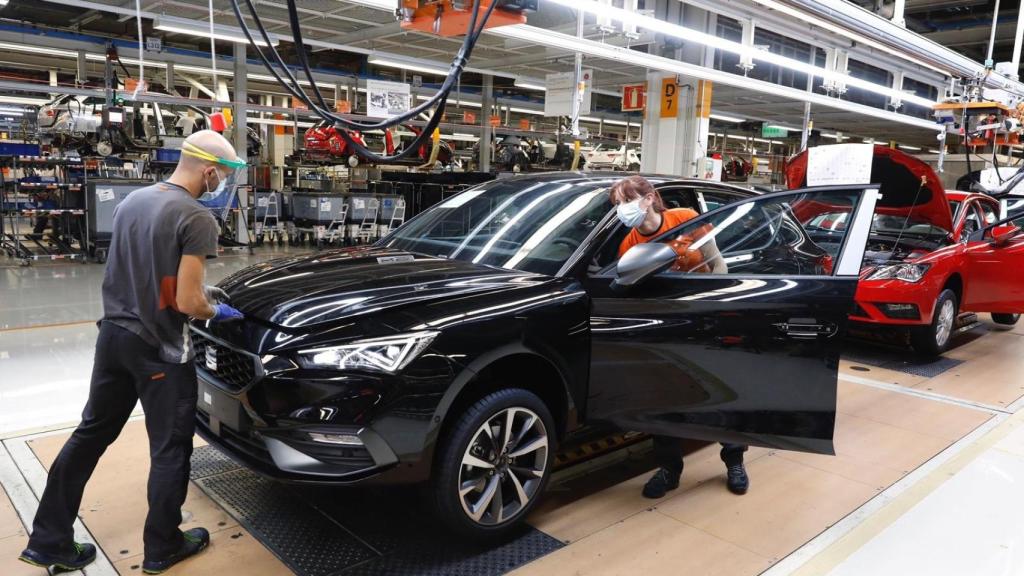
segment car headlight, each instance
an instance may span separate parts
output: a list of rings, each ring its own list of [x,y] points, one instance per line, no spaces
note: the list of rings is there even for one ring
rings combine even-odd
[[[300,350],[297,355],[309,366],[349,370],[365,370],[383,372],[392,374],[402,369],[422,352],[439,333],[435,331],[423,331],[381,338],[361,340],[347,344]]]
[[[898,264],[894,265],[882,266],[871,273],[867,280],[879,280],[894,279],[914,283],[919,282],[930,267],[930,264]]]

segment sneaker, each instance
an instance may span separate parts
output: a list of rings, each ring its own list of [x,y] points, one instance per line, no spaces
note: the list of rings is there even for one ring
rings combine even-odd
[[[154,560],[146,559],[143,563],[142,569],[145,574],[160,574],[166,571],[176,564],[202,551],[209,545],[210,537],[209,532],[204,528],[193,528],[183,533],[184,541],[180,549],[169,557],[162,560]]]
[[[664,497],[666,492],[678,488],[680,480],[681,473],[676,473],[664,468],[660,468],[645,485],[642,493],[645,498],[658,499]]]
[[[744,466],[741,462],[740,464],[731,465],[727,467],[727,488],[733,493],[739,495],[745,494],[748,490],[749,486],[749,479]]]
[[[73,552],[66,556],[45,554],[26,548],[19,557],[21,561],[37,567],[48,569],[52,567],[65,571],[73,571],[82,569],[96,559],[96,547],[91,544],[82,544],[75,542],[73,546]]]

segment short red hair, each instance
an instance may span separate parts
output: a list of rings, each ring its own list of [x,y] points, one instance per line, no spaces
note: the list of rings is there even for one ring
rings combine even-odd
[[[659,193],[647,179],[638,175],[633,175],[622,179],[615,183],[609,190],[609,199],[615,204],[617,199],[624,202],[633,200],[647,195],[652,194],[654,198],[653,206],[656,212],[663,212],[667,209],[662,198]]]

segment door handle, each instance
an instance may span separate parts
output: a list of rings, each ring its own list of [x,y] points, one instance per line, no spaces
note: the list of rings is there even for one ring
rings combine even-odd
[[[838,328],[835,323],[827,322],[819,323],[812,319],[805,322],[795,322],[791,321],[772,324],[788,337],[796,339],[816,339],[820,337],[833,337],[837,332]]]

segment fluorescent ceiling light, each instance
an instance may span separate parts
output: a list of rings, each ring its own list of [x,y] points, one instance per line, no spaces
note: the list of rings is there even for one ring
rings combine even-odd
[[[627,126],[630,124],[625,121],[610,119],[605,119],[594,117],[585,117],[581,116],[579,119],[582,121],[597,123],[604,122],[604,124],[613,125]]]
[[[729,40],[635,12],[616,7],[593,0],[547,0],[553,3],[580,10],[602,17],[638,26],[659,33],[734,53],[746,57],[805,73],[822,77],[828,81],[834,81],[891,97],[906,102],[931,108],[937,102],[886,86],[878,84],[833,71],[791,58]]]
[[[22,52],[68,57],[69,58],[76,58],[78,54],[74,51],[30,45],[5,42],[0,42],[0,49]]]
[[[926,151],[930,152],[928,153],[941,154],[942,151],[938,149],[935,149],[931,148]]]
[[[388,59],[375,56],[371,56],[368,60],[369,64],[386,67],[395,68],[443,76],[447,76],[448,70],[426,64],[401,61]]]
[[[911,150],[916,151],[920,151],[921,149],[922,148],[908,145],[900,144],[899,147],[901,149]]]
[[[819,105],[936,131],[940,129],[935,122],[847,101],[821,94],[762,81],[726,72],[640,52],[527,25],[510,25],[489,29],[490,34],[524,41],[539,45],[554,47],[573,52],[577,51],[591,56],[633,65],[644,68],[664,71],[693,78],[700,78],[726,85],[738,87],[785,98]]]
[[[0,96],[0,103],[8,104],[44,105],[52,100],[48,98],[37,98],[13,96]]]
[[[790,132],[798,132],[802,131],[801,129],[777,124],[767,124],[766,127],[771,128],[789,131]]]
[[[747,121],[743,118],[735,117],[726,115],[718,114],[710,114],[710,118],[721,121],[733,123],[741,123]]]
[[[517,87],[532,90],[541,91],[545,91],[548,89],[544,86],[536,83],[532,83],[528,81],[522,81],[517,78],[513,84]]]
[[[226,27],[219,25],[215,25],[212,36],[208,27],[203,27],[201,23],[181,20],[161,18],[154,21],[154,29],[167,32],[178,33],[207,38],[211,38],[243,44],[250,44],[241,29]],[[267,43],[254,35],[255,45],[266,47]],[[275,46],[279,44],[279,40],[271,34],[271,44]]]

